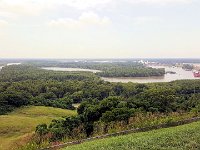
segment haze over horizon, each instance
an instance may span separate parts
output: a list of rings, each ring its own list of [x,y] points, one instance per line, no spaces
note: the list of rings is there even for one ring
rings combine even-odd
[[[200,1],[196,0],[47,0],[0,0],[0,57],[3,58],[199,58],[200,52]]]

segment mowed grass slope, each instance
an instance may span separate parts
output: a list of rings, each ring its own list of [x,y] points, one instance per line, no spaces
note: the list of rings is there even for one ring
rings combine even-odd
[[[200,148],[200,122],[196,122],[194,123],[193,123],[176,127],[160,129],[147,132],[137,133],[121,136],[109,138],[88,142],[78,145],[68,147],[62,150],[199,150]]]
[[[0,150],[9,149],[13,147],[22,139],[35,131],[35,127],[39,124],[44,123],[50,123],[52,119],[55,119],[64,116],[69,116],[76,115],[76,111],[60,109],[61,108],[56,108],[40,106],[29,106],[31,107],[26,107],[18,109],[7,115],[1,115],[0,118]]]

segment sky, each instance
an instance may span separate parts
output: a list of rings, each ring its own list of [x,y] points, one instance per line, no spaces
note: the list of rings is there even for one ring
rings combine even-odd
[[[200,58],[200,0],[0,0],[0,58]]]

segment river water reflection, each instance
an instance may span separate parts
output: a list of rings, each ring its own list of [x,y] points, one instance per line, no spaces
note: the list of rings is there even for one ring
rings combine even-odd
[[[125,83],[130,82],[141,83],[145,83],[162,82],[168,82],[177,80],[188,79],[200,79],[200,78],[196,78],[193,76],[193,72],[191,71],[186,71],[180,67],[176,67],[160,66],[151,66],[149,67],[158,68],[165,68],[166,73],[167,72],[169,71],[176,72],[176,74],[169,74],[169,73],[164,75],[163,77],[139,77],[135,78],[137,77],[129,78],[102,78],[103,80],[111,82],[121,82]]]
[[[129,82],[140,83],[145,83],[162,82],[168,82],[177,80],[188,79],[200,79],[200,78],[195,78],[193,75],[192,71],[186,71],[179,67],[160,66],[159,66],[150,66],[148,67],[159,68],[165,68],[166,73],[167,72],[169,71],[176,72],[176,74],[166,74],[162,77],[123,77],[117,78],[113,77],[109,78],[102,77],[103,80],[111,82],[121,82],[125,83]],[[51,67],[46,67],[42,69],[44,69],[48,70],[61,71],[85,71],[94,72],[92,73],[101,72],[98,70],[85,69],[77,68],[69,68]]]
[[[2,68],[6,66],[16,65],[20,65],[22,63],[9,63],[4,66],[0,66],[0,72]]]
[[[91,72],[95,73],[100,72],[102,71],[98,70],[87,69],[77,68],[68,68],[54,67],[43,67],[42,69],[48,70],[59,71],[78,71]]]

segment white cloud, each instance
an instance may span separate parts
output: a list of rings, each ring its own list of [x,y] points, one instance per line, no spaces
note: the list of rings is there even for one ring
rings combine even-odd
[[[100,17],[96,14],[92,12],[84,12],[79,18],[79,22],[80,22],[86,25],[94,24],[99,25],[106,25],[110,23],[111,22],[109,18],[107,17],[100,18],[102,17]]]
[[[47,0],[0,0],[0,13],[3,14],[9,14],[10,16],[15,15],[21,16],[34,15],[39,15],[43,12],[48,11],[46,10],[58,9],[60,5],[61,6],[66,6],[87,11],[87,10],[100,8],[107,5],[107,9],[110,5],[118,3],[119,7],[122,3],[127,2],[133,4],[143,3],[146,4],[159,4],[178,3],[189,3],[197,0]]]
[[[100,5],[104,5],[109,3],[113,1],[114,0],[64,0],[59,2],[62,4],[63,4],[73,7],[80,9],[94,8],[100,6]],[[60,3],[57,1],[56,1],[56,2]]]
[[[91,12],[83,12],[78,19],[66,18],[61,18],[56,20],[52,20],[47,24],[50,26],[64,27],[71,28],[78,28],[85,27],[93,25],[98,26],[105,26],[110,24],[111,22],[109,18],[107,17],[101,17],[96,14],[97,13]]]
[[[0,3],[0,12],[8,12],[17,14],[22,15],[37,15],[44,11],[48,9],[53,9],[59,6],[65,6],[72,7],[78,9],[86,9],[99,7],[106,4],[114,0],[47,0],[49,1],[45,0],[1,0]]]
[[[8,25],[8,22],[4,20],[0,20],[0,27],[4,27]]]
[[[48,9],[50,9],[54,7],[53,4],[46,1],[41,2],[26,0],[4,0],[0,1],[0,15],[4,17],[9,17],[11,16],[15,18],[18,16],[31,16],[40,15],[40,13]]]

